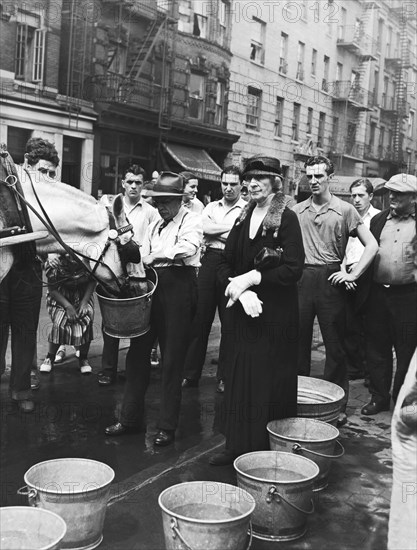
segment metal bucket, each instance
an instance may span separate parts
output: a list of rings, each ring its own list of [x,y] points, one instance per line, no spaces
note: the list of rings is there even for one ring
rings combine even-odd
[[[153,294],[157,286],[158,278],[155,270],[151,269],[146,273],[149,277],[148,284],[149,288],[149,292],[141,296],[123,299],[115,299],[106,297],[100,294],[98,289],[96,292],[101,312],[104,332],[110,336],[117,338],[134,338],[145,334],[149,331],[150,325],[150,318]]]
[[[302,376],[298,376],[297,416],[315,419],[332,424],[336,426],[345,392],[342,388],[335,384],[327,381],[315,378]]]
[[[260,451],[246,454],[239,457],[234,461],[234,467],[237,473],[237,481],[239,486],[253,496],[256,502],[256,507],[252,517],[253,536],[260,539],[270,541],[290,541],[301,537],[306,533],[307,517],[314,512],[314,505],[312,499],[313,484],[319,473],[319,468],[314,462],[304,457],[288,453],[273,451]]]
[[[296,453],[310,459],[316,463],[319,468],[320,472],[313,485],[313,491],[319,491],[327,487],[328,481],[328,477],[331,465],[332,459],[339,458],[344,455],[344,449],[342,445],[338,440],[340,430],[328,423],[312,419],[304,418],[286,418],[288,419],[275,420],[268,423],[267,427],[271,450]],[[338,454],[334,453],[337,444],[341,450]]]
[[[65,535],[67,528],[63,519],[56,514],[49,511],[25,506],[0,507],[0,548],[6,550],[26,550],[30,548],[32,550],[59,550],[61,547],[60,543]]]
[[[158,501],[162,513],[166,550],[241,550],[250,548],[252,536],[251,531],[249,541],[247,533],[250,528],[250,519],[255,507],[255,502],[251,495],[236,486],[212,481],[195,481],[175,485],[164,490],[160,495]]]
[[[30,505],[52,511],[62,517],[67,526],[67,532],[61,545],[62,549],[90,550],[98,546],[103,538],[102,532],[111,483],[115,475],[114,471],[107,465],[98,461],[78,458],[66,458],[41,462],[31,467],[25,474],[24,478],[26,486],[17,492],[21,495],[27,495]]]

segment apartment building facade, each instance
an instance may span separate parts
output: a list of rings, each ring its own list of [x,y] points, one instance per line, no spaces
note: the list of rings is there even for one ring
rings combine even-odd
[[[232,12],[232,55],[229,106],[229,129],[240,136],[230,156],[231,162],[239,162],[253,154],[261,152],[280,157],[284,170],[286,192],[294,193],[304,171],[303,164],[308,155],[322,153],[332,157],[340,177],[338,190],[345,194],[353,177],[366,175],[372,178],[387,177],[400,171],[416,172],[415,86],[416,76],[415,58],[416,40],[414,4],[399,2],[352,0],[348,2],[335,1],[326,3],[299,0],[285,3],[251,3],[235,0]]]
[[[9,150],[16,163],[22,163],[26,141],[33,136],[43,137],[55,143],[61,160],[58,174],[61,179],[87,192],[92,191],[93,162],[94,124],[97,117],[92,101],[80,101],[76,103],[62,88],[59,77],[60,51],[62,46],[61,33],[62,18],[65,14],[66,6],[63,0],[46,1],[42,3],[18,1],[12,2],[1,2],[0,10],[0,141],[7,144]]]

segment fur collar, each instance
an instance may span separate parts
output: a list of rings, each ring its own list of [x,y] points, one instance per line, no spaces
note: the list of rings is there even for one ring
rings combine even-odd
[[[272,229],[274,238],[277,238],[279,229],[281,224],[282,214],[285,208],[286,201],[284,193],[278,192],[273,197],[266,215],[263,222],[263,227],[262,236],[265,236],[267,231]],[[237,220],[236,225],[240,225],[253,211],[256,205],[256,201],[250,200],[242,211]]]

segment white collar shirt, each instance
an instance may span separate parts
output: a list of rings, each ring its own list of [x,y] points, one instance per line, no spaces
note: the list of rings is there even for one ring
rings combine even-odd
[[[238,199],[235,204],[229,206],[223,198],[220,200],[209,203],[202,212],[203,226],[205,222],[209,222],[221,225],[229,224],[230,230],[220,235],[204,235],[204,242],[207,248],[224,249],[226,240],[236,220],[247,203],[241,198]]]
[[[134,206],[129,205],[124,197],[123,203],[126,216],[133,227],[134,235],[133,239],[139,244],[142,244],[146,231],[147,227],[153,222],[161,219],[157,210],[141,198]]]
[[[358,237],[349,237],[347,246],[345,254],[346,260],[345,262],[347,267],[351,266],[359,261],[363,252],[364,248]],[[373,217],[381,211],[371,205],[366,213],[362,218],[364,224],[368,229],[370,226],[370,222]]]
[[[185,266],[200,267],[200,250],[203,234],[201,215],[196,214],[191,212],[182,205],[180,209],[174,218],[166,226],[163,220],[154,221],[148,226],[142,246],[141,252],[143,257],[152,254],[159,258],[165,258],[166,260],[159,259],[151,265],[154,267]]]

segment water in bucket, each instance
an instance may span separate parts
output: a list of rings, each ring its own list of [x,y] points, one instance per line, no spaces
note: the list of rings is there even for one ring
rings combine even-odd
[[[63,519],[54,513],[41,509],[29,507],[5,507],[0,509],[0,550],[57,550],[61,547],[60,543],[65,535],[67,528]]]
[[[254,499],[245,491],[234,486],[222,483],[203,481],[196,481],[179,484],[168,488],[160,494],[158,502],[162,512],[165,541],[167,550],[181,550],[190,548],[194,550],[243,550],[248,548],[248,531],[250,527],[250,519],[255,507]]]

